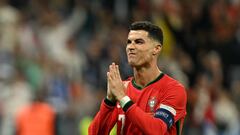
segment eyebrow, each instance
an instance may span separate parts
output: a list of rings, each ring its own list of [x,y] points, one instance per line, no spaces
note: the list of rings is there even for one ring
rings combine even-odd
[[[135,39],[135,42],[144,42],[146,41],[141,38],[137,38],[139,39]]]
[[[127,42],[127,43],[131,43],[133,40],[135,43],[138,42],[144,43],[145,41],[145,40],[141,38],[139,38],[132,40],[128,39]]]

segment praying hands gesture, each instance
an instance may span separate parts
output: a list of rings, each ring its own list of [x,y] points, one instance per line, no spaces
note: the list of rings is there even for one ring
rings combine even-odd
[[[109,66],[109,71],[107,73],[108,86],[107,95],[108,98],[113,101],[116,100],[120,101],[125,95],[126,97],[125,90],[126,89],[120,75],[119,68],[117,64],[113,63]]]

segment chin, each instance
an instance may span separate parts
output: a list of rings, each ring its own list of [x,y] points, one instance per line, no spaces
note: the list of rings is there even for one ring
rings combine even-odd
[[[128,64],[132,67],[137,66],[135,65],[137,64],[132,61],[128,61]]]
[[[129,61],[128,64],[132,67],[138,67],[140,65],[136,63],[137,62]]]

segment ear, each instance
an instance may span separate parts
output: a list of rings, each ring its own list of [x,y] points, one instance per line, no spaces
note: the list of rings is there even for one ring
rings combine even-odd
[[[153,51],[153,55],[158,55],[160,52],[162,48],[162,45],[161,44],[157,44],[154,48]]]

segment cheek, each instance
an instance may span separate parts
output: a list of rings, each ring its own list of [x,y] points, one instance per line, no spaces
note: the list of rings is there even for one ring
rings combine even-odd
[[[151,61],[153,57],[152,58],[152,53],[149,51],[143,51],[139,54],[141,54],[140,59],[140,61],[147,62],[147,61]]]

